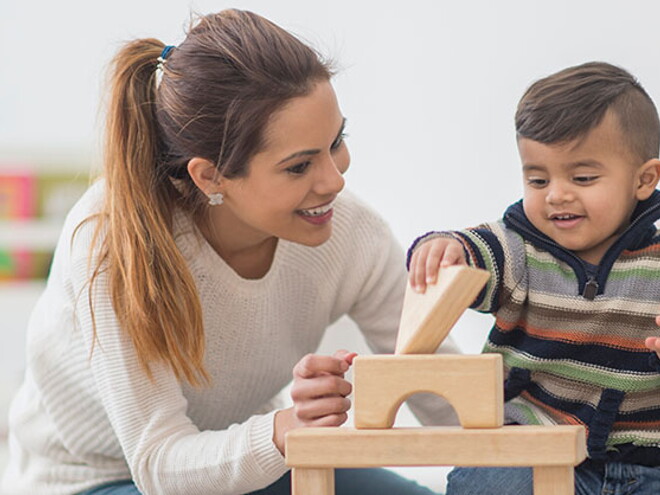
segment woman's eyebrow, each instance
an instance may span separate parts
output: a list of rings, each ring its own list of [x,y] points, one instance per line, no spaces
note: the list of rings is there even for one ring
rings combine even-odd
[[[277,165],[279,165],[290,160],[304,156],[312,156],[318,154],[322,150],[318,149],[310,149],[308,150],[304,150],[296,152],[288,156],[277,163]]]

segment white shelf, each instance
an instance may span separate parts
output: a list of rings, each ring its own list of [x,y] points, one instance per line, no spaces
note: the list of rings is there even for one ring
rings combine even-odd
[[[39,280],[24,280],[0,281],[0,304],[5,301],[6,301],[9,296],[16,299],[27,300],[31,301],[36,299],[44,289],[46,284],[45,280],[37,279]]]
[[[53,250],[57,243],[63,224],[63,220],[32,220],[10,221],[4,220],[0,222],[0,245],[5,249]]]

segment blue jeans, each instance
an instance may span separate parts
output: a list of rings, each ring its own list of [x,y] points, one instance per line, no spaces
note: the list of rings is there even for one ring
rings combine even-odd
[[[660,494],[660,467],[650,467],[612,462],[603,464],[587,461],[575,468],[575,495],[655,495]],[[531,468],[456,468],[449,473],[447,480],[447,495],[533,495],[533,472]]]
[[[337,495],[437,495],[433,491],[401,476],[391,471],[383,469],[335,469],[335,489]],[[127,480],[104,485],[84,492],[78,495],[141,495],[131,480]],[[271,485],[264,489],[253,492],[248,495],[291,495],[290,473],[287,474]]]

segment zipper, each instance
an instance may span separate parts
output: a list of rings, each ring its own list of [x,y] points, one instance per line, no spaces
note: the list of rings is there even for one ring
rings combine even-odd
[[[599,285],[595,277],[592,276],[586,283],[582,295],[586,300],[594,300],[598,292]]]

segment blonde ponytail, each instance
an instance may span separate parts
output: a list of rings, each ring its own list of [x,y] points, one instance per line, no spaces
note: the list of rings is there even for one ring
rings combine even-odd
[[[105,201],[98,220],[95,238],[100,255],[91,280],[92,284],[101,271],[107,272],[113,307],[122,328],[131,338],[143,369],[151,377],[150,362],[165,362],[180,380],[185,380],[196,386],[209,379],[203,364],[204,348],[204,334],[201,307],[194,282],[183,257],[175,244],[172,233],[172,214],[178,193],[167,176],[158,173],[159,148],[155,115],[155,77],[157,60],[164,46],[159,40],[143,39],[127,44],[114,58],[112,65],[104,155]]]

